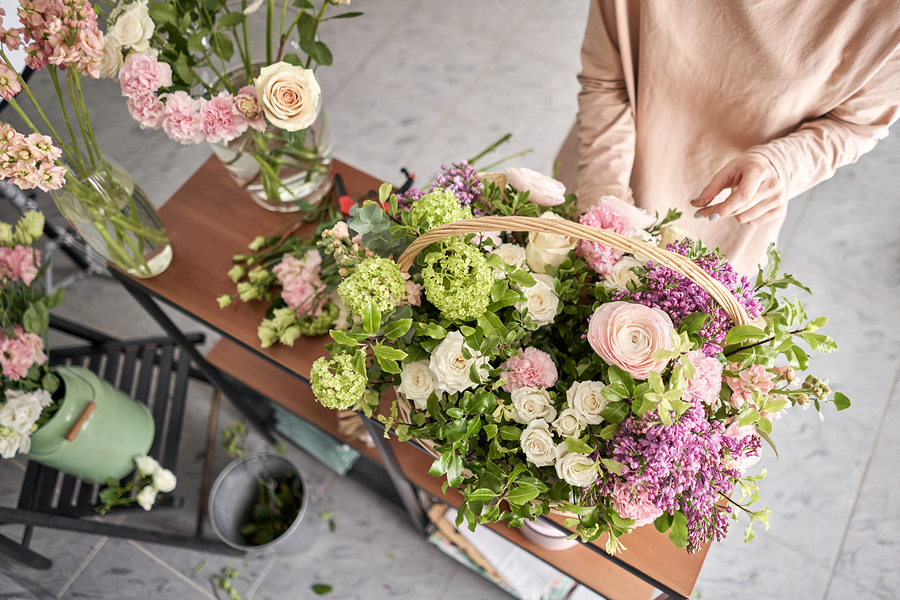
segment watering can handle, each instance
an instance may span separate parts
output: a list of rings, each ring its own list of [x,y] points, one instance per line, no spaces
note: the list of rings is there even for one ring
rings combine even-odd
[[[65,437],[66,441],[73,441],[80,431],[84,423],[96,407],[96,403],[92,401],[88,403]]]

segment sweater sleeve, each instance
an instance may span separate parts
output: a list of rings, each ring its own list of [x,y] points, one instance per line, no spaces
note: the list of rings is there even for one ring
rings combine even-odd
[[[631,202],[630,180],[635,156],[635,121],[629,98],[616,29],[617,20],[614,0],[592,0],[582,50],[582,70],[578,77],[582,87],[579,97],[579,109],[577,123],[579,143],[578,184],[579,209],[587,210],[603,195],[613,195]]]
[[[788,198],[793,198],[832,176],[839,167],[856,162],[860,156],[873,149],[876,143],[888,135],[890,125],[900,117],[900,50],[890,58],[862,88],[844,102],[821,117],[806,122],[789,134],[762,145],[752,147],[747,151],[762,154],[768,158],[787,187]]]

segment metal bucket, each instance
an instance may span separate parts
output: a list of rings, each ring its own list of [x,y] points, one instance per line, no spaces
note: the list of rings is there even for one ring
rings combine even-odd
[[[281,555],[298,554],[308,549],[319,534],[319,520],[307,516],[311,492],[303,475],[294,463],[284,456],[270,452],[257,452],[235,459],[218,476],[211,489],[208,504],[208,513],[212,527],[218,537],[229,546],[250,553],[266,552]],[[299,478],[303,495],[299,512],[292,526],[277,538],[265,544],[254,546],[246,545],[240,529],[258,496],[258,478],[268,476],[282,476],[291,471]]]

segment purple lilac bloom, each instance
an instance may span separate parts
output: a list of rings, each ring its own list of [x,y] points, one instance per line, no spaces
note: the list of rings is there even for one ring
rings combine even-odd
[[[613,298],[664,310],[670,316],[677,327],[682,318],[694,312],[704,312],[711,315],[698,334],[705,341],[702,351],[710,357],[721,351],[721,345],[727,332],[733,327],[733,321],[727,314],[702,287],[685,276],[662,265],[655,265],[651,262],[647,264],[646,280],[641,291],[632,293],[627,291],[618,292]],[[751,320],[755,318],[763,311],[761,305],[752,296],[754,290],[747,276],[739,279],[732,266],[712,250],[692,259],[695,264],[718,281],[731,292],[746,311]],[[667,245],[668,250],[689,257],[693,246],[692,240],[687,239]]]
[[[398,205],[398,209],[406,211],[410,210],[412,204],[420,199],[424,194],[422,191],[414,187],[410,187],[406,192],[397,195]]]
[[[461,206],[469,206],[480,199],[483,191],[483,184],[477,175],[477,171],[465,161],[453,163],[450,168],[445,166],[441,167],[444,172],[437,175],[434,182],[429,189],[430,192],[436,189],[444,189],[452,192],[459,199]]]
[[[621,476],[628,485],[647,490],[649,500],[658,508],[670,514],[677,510],[683,511],[687,519],[689,553],[696,551],[702,542],[725,539],[731,507],[719,507],[717,503],[722,494],[729,495],[734,487],[733,480],[741,476],[739,471],[724,467],[730,458],[758,451],[759,439],[756,435],[738,439],[725,436],[722,422],[707,420],[701,403],[696,402],[670,425],[664,425],[653,412],[642,417],[633,415],[620,424],[612,443],[612,458],[623,464]],[[609,481],[602,493],[611,494],[613,483]]]

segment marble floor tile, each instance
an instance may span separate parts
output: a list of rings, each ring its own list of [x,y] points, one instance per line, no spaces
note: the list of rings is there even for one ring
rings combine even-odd
[[[513,598],[504,590],[474,571],[463,565],[457,565],[451,577],[444,586],[443,593],[435,600],[503,600]]]
[[[42,586],[28,578],[4,571],[0,567],[0,597],[16,600],[55,600],[56,596]]]
[[[826,595],[824,600],[888,600],[898,597],[895,595],[885,595],[876,593],[857,584],[839,575],[835,575],[831,581]]]
[[[581,66],[581,48],[586,26],[589,7],[589,2],[555,2],[551,0],[542,0],[515,33],[510,43],[514,46],[534,55],[556,62],[567,69],[574,67],[579,71]]]
[[[900,389],[896,389],[888,407],[881,432],[881,436],[894,441],[900,443]]]
[[[790,250],[797,232],[803,223],[803,218],[810,205],[816,189],[812,189],[791,200],[789,204],[786,218],[783,224],[777,240],[777,247],[781,252],[783,258],[787,258],[790,254]]]
[[[432,27],[438,23],[455,23],[493,39],[499,39],[515,33],[519,24],[528,17],[539,3],[539,0],[492,0],[488,2],[476,0],[455,0],[448,2],[441,0],[424,0],[419,9],[432,12]]]
[[[836,568],[838,574],[862,585],[876,593],[889,598],[896,598],[900,587],[900,480],[897,476],[896,458],[900,452],[900,443],[883,437],[878,442],[862,488]]]

